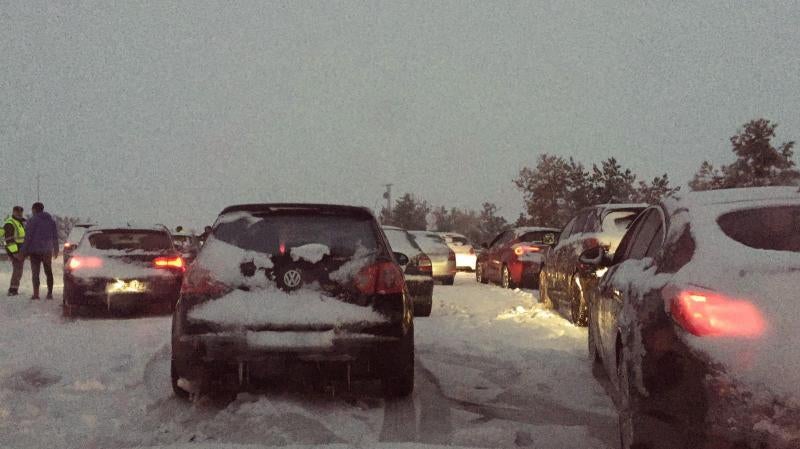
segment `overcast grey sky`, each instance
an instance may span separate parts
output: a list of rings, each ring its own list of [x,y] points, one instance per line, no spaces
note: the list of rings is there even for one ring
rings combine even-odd
[[[28,207],[35,198],[36,172],[41,174],[42,199],[52,212],[106,220],[127,218],[197,226],[210,222],[225,204],[256,201],[324,201],[376,206],[385,182],[395,183],[394,192],[414,192],[436,205],[478,208],[483,201],[494,201],[510,219],[522,211],[522,198],[510,180],[542,151],[572,157],[588,164],[612,156],[648,179],[667,171],[674,182],[685,184],[704,158],[720,164],[732,160],[728,139],[745,121],[763,116],[779,123],[779,140],[800,139],[800,2],[664,1],[388,2],[49,2],[0,0],[0,139],[3,215],[14,202]]]

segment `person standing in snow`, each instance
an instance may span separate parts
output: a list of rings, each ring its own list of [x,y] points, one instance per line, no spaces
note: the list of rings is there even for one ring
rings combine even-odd
[[[23,216],[23,209],[20,205],[12,208],[12,215],[6,219],[0,232],[0,237],[4,241],[6,252],[12,264],[12,274],[10,284],[8,291],[8,296],[13,296],[17,295],[20,281],[23,274],[24,264],[24,256],[22,258],[21,247],[25,239],[25,230],[24,226],[25,220]]]
[[[55,221],[50,214],[44,211],[44,204],[37,202],[32,205],[33,215],[25,226],[26,237],[22,247],[22,255],[30,257],[32,275],[33,291],[32,300],[39,300],[40,274],[40,269],[43,264],[47,282],[47,299],[52,299],[53,280],[52,267],[52,259],[58,256],[59,251],[57,229]]]

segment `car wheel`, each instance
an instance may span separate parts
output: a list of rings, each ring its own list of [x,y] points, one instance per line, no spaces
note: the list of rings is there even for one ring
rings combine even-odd
[[[602,367],[602,361],[596,344],[595,333],[596,322],[593,316],[592,309],[590,308],[587,321],[587,335],[588,333],[587,341],[588,357],[594,374],[597,369]]]
[[[629,362],[624,354],[625,350],[621,348],[618,355],[617,371],[619,398],[619,423],[620,445],[621,449],[646,449],[651,448],[642,424],[643,418],[640,409],[640,405],[641,399],[637,390],[631,383],[631,368]]]
[[[62,316],[66,318],[74,318],[77,314],[77,306],[74,299],[75,294],[74,289],[70,282],[64,282],[64,285],[62,295]]]
[[[475,270],[476,276],[476,281],[479,283],[483,284],[487,284],[488,282],[484,275],[482,265],[478,263]]]
[[[174,359],[171,359],[171,364],[170,369],[172,389],[176,397],[183,400],[190,400],[190,393],[179,386],[178,383],[180,376],[177,370],[176,365]]]
[[[504,288],[515,288],[515,286],[511,278],[511,276],[508,268],[507,265],[503,265],[501,275],[501,286]]]
[[[541,271],[539,277],[539,289],[540,301],[546,308],[551,309],[555,308],[553,303],[548,293],[547,283],[546,281],[547,277],[544,271]]]
[[[577,275],[573,275],[573,288],[570,297],[571,302],[570,309],[570,319],[575,325],[584,327],[587,326],[587,306],[584,297],[583,290],[578,286],[576,284]]]
[[[414,387],[414,335],[412,329],[399,345],[397,357],[393,357],[385,366],[385,371],[383,375],[382,381],[384,393],[387,398],[405,398],[412,394]]]
[[[454,285],[454,280],[455,276],[450,277],[446,278],[442,281],[443,285],[447,285],[450,286]]]

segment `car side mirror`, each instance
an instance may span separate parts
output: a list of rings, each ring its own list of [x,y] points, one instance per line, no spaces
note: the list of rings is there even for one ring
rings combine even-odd
[[[405,254],[397,252],[393,252],[394,256],[396,260],[399,265],[403,266],[407,265],[410,261],[410,259]]]
[[[579,263],[579,270],[588,271],[597,270],[609,266],[611,262],[611,259],[607,252],[600,246],[597,246],[586,250],[581,253],[578,259]]]

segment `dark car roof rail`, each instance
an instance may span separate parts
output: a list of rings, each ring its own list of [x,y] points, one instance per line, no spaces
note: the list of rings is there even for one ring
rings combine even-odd
[[[329,204],[309,203],[254,203],[252,204],[242,204],[229,206],[223,209],[220,215],[222,215],[233,212],[270,212],[293,211],[318,211],[324,213],[330,213],[356,215],[373,218],[375,217],[368,208],[359,206]]]

